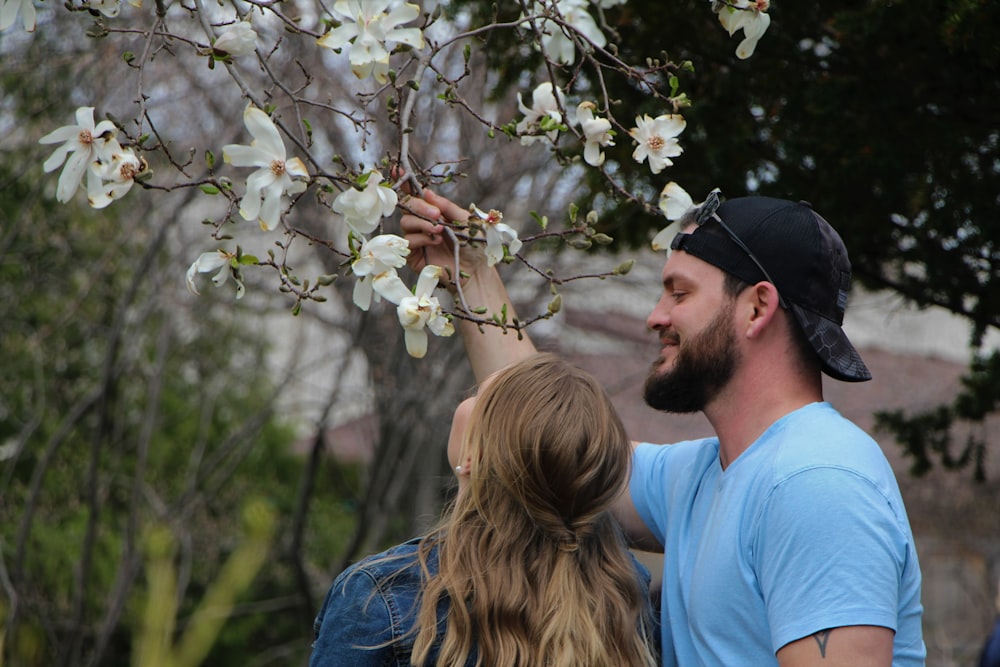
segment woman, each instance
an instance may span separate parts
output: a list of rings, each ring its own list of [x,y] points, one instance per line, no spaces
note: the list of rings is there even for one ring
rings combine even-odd
[[[598,666],[655,665],[656,622],[649,608],[649,574],[633,559],[608,511],[613,499],[626,489],[632,448],[608,396],[592,376],[551,354],[541,354],[499,371],[456,409],[447,453],[460,482],[455,501],[435,530],[425,536],[359,562],[338,576],[318,617],[311,667],[369,665],[468,666]]]

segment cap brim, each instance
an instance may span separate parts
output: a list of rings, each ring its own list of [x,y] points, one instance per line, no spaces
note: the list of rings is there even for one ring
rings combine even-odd
[[[811,345],[821,360],[823,372],[835,379],[848,382],[859,382],[871,380],[872,375],[840,326],[834,322],[792,303],[789,304]]]

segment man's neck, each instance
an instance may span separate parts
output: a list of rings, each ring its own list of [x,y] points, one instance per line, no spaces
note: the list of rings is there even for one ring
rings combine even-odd
[[[770,367],[767,372],[743,373],[731,381],[727,386],[704,410],[720,441],[720,460],[724,470],[759,438],[769,427],[784,416],[809,404],[823,400],[821,379],[783,372]]]

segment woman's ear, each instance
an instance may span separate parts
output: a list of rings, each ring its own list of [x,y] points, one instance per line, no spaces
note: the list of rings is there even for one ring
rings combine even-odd
[[[471,457],[467,457],[462,464],[455,466],[454,469],[456,476],[461,477],[466,477],[466,478],[470,475],[471,467]]]

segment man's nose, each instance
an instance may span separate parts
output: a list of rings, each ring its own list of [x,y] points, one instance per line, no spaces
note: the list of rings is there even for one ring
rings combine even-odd
[[[670,309],[665,295],[659,301],[650,313],[646,321],[647,328],[655,331],[669,326],[670,322]]]

